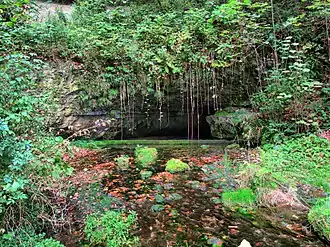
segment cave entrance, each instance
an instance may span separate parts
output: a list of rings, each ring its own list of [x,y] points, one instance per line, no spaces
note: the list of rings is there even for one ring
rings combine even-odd
[[[164,112],[162,116],[157,112],[148,116],[142,115],[135,115],[134,119],[126,119],[126,121],[132,123],[134,120],[134,127],[129,127],[124,129],[123,133],[117,136],[116,139],[163,139],[161,140],[170,139],[188,139],[192,140],[205,139],[205,140],[214,139],[211,134],[210,127],[206,120],[206,117],[215,113],[215,111],[207,112],[209,111],[204,111],[205,113],[199,115],[195,114],[193,115],[189,115],[185,113],[177,112]]]

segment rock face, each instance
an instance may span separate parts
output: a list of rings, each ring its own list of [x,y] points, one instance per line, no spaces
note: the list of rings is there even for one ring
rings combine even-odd
[[[260,136],[260,132],[256,126],[254,126],[254,121],[257,117],[257,113],[252,112],[245,108],[236,108],[230,107],[223,110],[224,111],[220,111],[213,115],[205,117],[211,129],[211,133],[214,138],[232,140],[241,140],[248,141],[254,143],[259,142]]]
[[[73,139],[82,136],[95,139],[103,138],[106,139],[111,139],[119,133],[120,129],[118,120],[108,117],[107,114],[102,114],[92,112],[82,115],[71,115],[63,118],[63,120],[60,125],[57,126],[58,134],[63,134],[68,136],[68,137]]]
[[[163,138],[171,138],[208,139],[212,137],[216,138],[233,140],[243,137],[243,132],[249,136],[251,131],[247,127],[245,119],[255,115],[247,110],[242,114],[235,114],[242,111],[227,110],[226,114],[222,112],[209,116],[222,107],[233,105],[242,107],[246,107],[250,104],[247,92],[254,92],[256,87],[251,79],[244,82],[238,79],[239,72],[235,78],[231,78],[228,83],[219,84],[225,76],[229,78],[233,73],[220,70],[214,73],[209,71],[201,73],[196,77],[195,73],[188,73],[192,78],[186,82],[190,85],[182,84],[183,78],[173,78],[169,81],[163,81],[164,85],[170,84],[158,95],[153,88],[152,92],[146,93],[142,89],[135,94],[133,99],[128,97],[129,92],[124,91],[110,96],[101,88],[94,87],[105,82],[96,79],[86,82],[84,76],[75,71],[75,66],[71,64],[59,65],[55,64],[53,69],[48,71],[48,79],[44,81],[50,87],[57,86],[58,112],[52,116],[49,126],[53,128],[55,133],[68,137],[100,138],[104,139],[125,138],[123,139],[156,137]],[[200,82],[200,88],[196,89],[196,83],[192,83],[192,79]],[[218,87],[212,86],[214,81],[218,81]],[[113,91],[119,92],[117,87]],[[89,88],[93,88],[90,93]]]

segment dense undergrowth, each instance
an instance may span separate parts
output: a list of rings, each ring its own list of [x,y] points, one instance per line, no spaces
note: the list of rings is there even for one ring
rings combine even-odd
[[[58,86],[44,84],[46,70],[53,61],[70,61],[73,65],[73,71],[78,81],[72,90],[78,91],[82,108],[97,110],[109,109],[120,110],[121,119],[130,114],[138,97],[148,99],[158,107],[162,118],[162,104],[167,103],[166,98],[173,90],[182,91],[184,95],[183,105],[188,104],[191,114],[200,105],[213,105],[215,111],[221,109],[221,100],[217,97],[223,81],[243,80],[248,84],[256,80],[260,91],[250,96],[249,102],[259,114],[254,127],[263,130],[263,144],[272,143],[262,148],[262,163],[247,165],[240,174],[246,177],[244,187],[251,186],[256,196],[245,190],[246,195],[239,196],[238,205],[248,197],[248,204],[263,203],[272,192],[284,187],[296,190],[303,185],[310,185],[329,193],[330,141],[317,135],[330,128],[330,100],[329,71],[330,47],[329,30],[330,4],[326,1],[277,1],[273,4],[262,1],[178,1],[162,0],[153,2],[149,1],[77,1],[72,16],[68,17],[61,12],[43,22],[34,21],[30,16],[35,3],[27,0],[0,1],[0,170],[0,219],[0,246],[45,246],[60,247],[60,243],[50,238],[50,232],[67,225],[65,208],[57,199],[56,183],[58,179],[71,174],[72,170],[63,159],[64,154],[70,153],[70,147],[67,141],[50,133],[48,127],[53,113],[57,109],[61,91]],[[318,232],[329,238],[329,204],[326,198],[316,202],[310,201],[307,206],[312,206],[308,218]],[[86,234],[92,247],[97,241],[112,243],[102,231],[98,237],[92,229],[112,217],[110,212],[99,222],[91,216],[87,225]],[[129,228],[135,221],[134,214],[122,219],[117,212],[115,226],[122,226],[117,237],[131,244],[138,240],[134,238],[125,239]],[[147,156],[137,150],[137,155],[143,164],[152,165],[157,157],[155,150]],[[212,89],[208,97],[199,97],[202,87]],[[235,194],[225,194],[232,202]],[[147,113],[150,105],[140,107]],[[214,80],[215,76],[224,75],[221,80]]]
[[[330,181],[329,172],[330,156],[329,158],[330,142],[326,139],[313,135],[308,136],[298,137],[286,141],[281,145],[265,145],[262,150],[262,162],[259,164],[250,164],[244,167],[241,171],[242,180],[248,183],[250,187],[254,189],[257,194],[259,204],[269,206],[283,205],[288,204],[292,207],[304,208],[306,207],[310,208],[308,219],[313,226],[320,234],[329,239],[329,191]]]

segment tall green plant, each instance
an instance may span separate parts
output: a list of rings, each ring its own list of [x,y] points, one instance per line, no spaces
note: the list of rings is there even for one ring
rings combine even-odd
[[[25,131],[26,129],[36,125],[41,119],[41,112],[48,109],[44,109],[43,101],[46,95],[42,96],[38,88],[37,79],[38,81],[38,72],[42,67],[42,61],[35,59],[34,60],[29,57],[22,54],[10,54],[0,58],[0,83],[1,87],[7,90],[1,90],[0,95],[0,117],[9,123],[10,126],[15,130],[21,133]]]
[[[263,120],[262,124],[269,127],[265,129],[266,139],[278,140],[278,136],[283,135],[283,136],[308,131],[314,132],[326,124],[329,119],[327,115],[328,109],[324,103],[322,88],[322,83],[317,81],[317,73],[311,70],[311,62],[306,56],[308,47],[292,41],[292,37],[288,37],[280,43],[279,52],[281,60],[281,65],[276,69],[269,70],[269,75],[267,79],[268,84],[263,91],[255,95],[253,99],[254,107],[258,109],[262,115]]]
[[[27,176],[24,172],[27,166],[33,157],[31,149],[31,144],[26,141],[22,141],[18,140],[13,132],[9,129],[7,124],[0,119],[0,162],[1,166],[0,175],[0,188],[1,186],[0,195],[0,214],[1,216],[7,206],[15,203],[20,200],[26,199],[27,196],[24,190],[28,182]]]

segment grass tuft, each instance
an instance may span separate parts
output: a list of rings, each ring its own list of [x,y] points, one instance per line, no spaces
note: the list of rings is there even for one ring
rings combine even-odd
[[[224,206],[229,207],[237,207],[235,206],[242,207],[250,207],[255,203],[256,197],[251,189],[247,188],[241,188],[234,191],[228,191],[223,193],[222,196],[222,201],[224,205]]]

